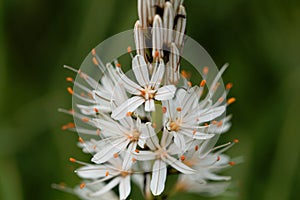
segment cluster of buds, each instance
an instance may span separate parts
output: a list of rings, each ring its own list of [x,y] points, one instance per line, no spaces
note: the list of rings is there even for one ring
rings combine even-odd
[[[230,177],[216,174],[236,163],[223,153],[239,140],[215,146],[219,136],[231,127],[230,117],[225,114],[227,106],[234,102],[235,98],[225,99],[232,85],[227,83],[226,88],[220,95],[217,91],[221,84],[221,76],[227,66],[226,64],[216,75],[211,75],[208,67],[203,67],[202,78],[199,85],[191,85],[184,76],[179,75],[180,52],[183,48],[186,22],[186,12],[181,0],[138,0],[138,6],[139,20],[135,23],[134,32],[134,38],[136,51],[128,50],[132,60],[131,68],[135,77],[134,80],[125,74],[118,61],[110,62],[104,65],[94,48],[91,53],[91,61],[102,75],[99,81],[81,70],[66,67],[78,73],[76,81],[71,77],[66,80],[74,84],[74,90],[68,87],[68,92],[72,94],[75,101],[75,110],[61,110],[75,117],[76,126],[73,122],[63,126],[63,130],[67,129],[80,133],[79,145],[85,153],[92,153],[91,163],[87,163],[70,158],[71,162],[84,165],[75,171],[84,180],[76,189],[71,189],[64,186],[54,185],[56,187],[76,194],[83,199],[125,199],[130,195],[132,182],[139,186],[145,198],[150,199],[160,195],[166,197],[179,191],[218,194],[225,189],[228,183],[215,181],[228,181]],[[172,191],[165,192],[165,183],[168,176],[179,176]],[[119,197],[112,191],[118,185]],[[212,77],[212,83],[207,85],[208,76]]]

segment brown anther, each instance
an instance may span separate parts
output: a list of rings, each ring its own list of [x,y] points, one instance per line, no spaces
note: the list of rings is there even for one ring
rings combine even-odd
[[[197,144],[195,147],[195,151],[198,151],[199,147]]]
[[[93,48],[91,52],[94,57],[96,54],[96,50],[94,49]]]
[[[76,161],[76,159],[71,157],[70,159],[69,157],[69,161],[75,163]]]
[[[218,156],[217,159],[217,161],[220,161],[220,156]]]
[[[235,143],[239,143],[239,140],[238,139],[234,139],[233,142]]]
[[[89,123],[90,119],[86,117],[82,118],[82,121],[87,123],[88,121]]]
[[[120,63],[116,63],[116,67],[120,68],[121,66],[121,64]]]
[[[79,137],[78,140],[80,143],[84,143],[84,142],[83,138]]]
[[[185,160],[185,156],[183,155],[180,157],[181,161],[184,161]]]
[[[131,46],[128,46],[127,48],[127,52],[130,53],[132,51]]]
[[[229,105],[235,102],[236,100],[233,96],[231,99],[230,97],[227,101],[228,106]]]
[[[166,107],[162,107],[162,112],[165,113],[167,112],[167,108]]]
[[[137,149],[134,151],[137,153],[141,152]]]
[[[94,111],[97,113],[99,113],[99,110],[96,108],[94,108]]]
[[[108,176],[109,175],[109,171],[106,171],[105,176]]]
[[[206,75],[208,74],[209,70],[208,66],[205,66],[203,69],[203,74]]]
[[[206,83],[206,80],[202,80],[200,84],[200,87],[204,87]]]
[[[67,90],[72,96],[74,93],[73,89],[70,87],[68,87]]]
[[[92,60],[95,66],[96,64],[98,67],[99,64],[95,56],[94,58],[93,56]]]
[[[132,112],[127,112],[126,115],[128,117],[132,116]]]
[[[81,188],[79,189],[83,189],[84,188],[86,184],[84,183],[85,182],[81,183],[79,187]]]
[[[100,135],[100,129],[97,129],[96,132],[97,135]]]
[[[66,81],[71,82],[73,82],[74,81],[72,77],[66,77]]]
[[[232,88],[233,84],[231,83],[227,83],[226,86],[226,90],[228,90]]]
[[[217,122],[216,126],[219,127],[220,127],[224,124],[222,123],[224,122],[221,121]]]
[[[118,153],[114,153],[113,156],[115,158],[116,158],[120,155]]]
[[[236,163],[232,161],[228,163],[230,166],[234,166],[235,164]]]
[[[181,107],[177,107],[176,109],[179,113],[180,111],[181,113],[182,109]]]

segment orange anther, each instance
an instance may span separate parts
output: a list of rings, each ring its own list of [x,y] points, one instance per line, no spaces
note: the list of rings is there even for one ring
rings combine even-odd
[[[217,159],[218,162],[220,160],[220,156],[218,156]]]
[[[137,153],[141,152],[137,149],[134,151]]]
[[[228,90],[232,88],[233,84],[231,83],[227,83],[226,88]]]
[[[118,153],[114,153],[113,156],[115,158],[116,158],[120,155]]]
[[[220,121],[218,122],[217,123],[217,127],[220,127],[224,124],[222,123],[224,122]]]
[[[230,166],[234,166],[235,164],[235,162],[232,162],[232,161],[228,163]]]
[[[181,75],[185,78],[189,79],[190,77],[192,75],[184,70],[181,70]]]
[[[96,108],[94,108],[94,111],[97,113],[99,113],[99,110]]]
[[[132,158],[132,162],[136,162],[137,159],[136,158]]]
[[[128,117],[130,117],[132,114],[132,112],[127,112],[126,115]]]
[[[79,189],[83,189],[85,187],[85,183],[81,183],[79,187],[81,188]]]
[[[116,63],[116,66],[120,68],[121,66],[121,64],[120,63]]]
[[[127,48],[127,52],[130,53],[132,51],[131,46],[128,46]]]
[[[217,121],[215,120],[211,122],[211,123],[215,125],[216,123],[217,125]]]
[[[74,92],[71,87],[68,87],[67,90],[72,96],[74,93]]]
[[[189,87],[192,87],[192,83],[193,82],[189,81],[187,83]]]
[[[75,163],[76,161],[76,159],[71,157],[70,159],[69,157],[69,161]]]
[[[72,79],[74,78],[69,77],[68,78],[67,76],[66,81],[71,82],[75,81]]]
[[[85,122],[89,122],[90,119],[85,117],[81,119],[83,120],[81,121]]]
[[[166,107],[162,107],[162,112],[165,113],[167,112],[167,108]]]
[[[80,143],[84,143],[84,140],[80,137],[79,136],[78,140]]]
[[[158,58],[159,56],[159,52],[157,50],[155,53],[155,56],[153,57]]]
[[[180,111],[181,113],[182,109],[181,107],[177,107],[176,109],[179,113]]]
[[[200,87],[204,87],[206,83],[206,80],[202,80],[200,84]]]
[[[208,74],[209,70],[209,69],[206,65],[203,69],[203,74],[206,75]]]
[[[156,123],[152,123],[152,127],[155,128],[157,127]]]
[[[106,170],[105,176],[108,176],[109,174],[108,170],[107,172]]]
[[[227,103],[228,105],[233,103],[237,100],[233,97],[231,99],[230,97],[227,101]]]
[[[93,56],[92,60],[95,66],[96,64],[98,67],[99,64],[95,56],[94,58]]]
[[[239,140],[238,139],[234,139],[233,142],[235,143],[239,143]]]
[[[91,52],[94,57],[96,54],[96,50],[94,49],[93,48]]]
[[[185,160],[185,156],[183,155],[180,157],[181,161],[184,161]]]
[[[93,149],[96,150],[97,146],[95,145],[94,144]]]
[[[195,147],[195,151],[198,151],[199,147],[197,144]]]

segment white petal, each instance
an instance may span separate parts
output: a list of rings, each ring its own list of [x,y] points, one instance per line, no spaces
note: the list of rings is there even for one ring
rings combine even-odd
[[[174,142],[182,152],[183,151],[185,150],[185,145],[186,147],[185,143],[185,139],[182,134],[175,132],[174,133]]]
[[[164,128],[162,137],[161,142],[161,146],[163,147],[167,147],[171,144],[173,136],[171,133],[170,134],[166,128]]]
[[[124,152],[125,154],[122,167],[122,170],[129,170],[133,163],[132,159],[133,157],[132,152],[136,149],[137,145],[137,142],[131,142],[126,151]]]
[[[209,109],[207,110],[203,112],[204,111],[200,111],[199,114],[199,119],[198,123],[200,123],[212,120],[221,115],[226,109],[226,107],[224,106],[220,106],[215,108]]]
[[[150,185],[151,190],[153,194],[154,195],[156,196],[161,194],[164,190],[166,178],[167,172],[167,170],[165,162],[160,159],[154,162],[153,168],[152,177]]]
[[[157,66],[155,66],[153,74],[151,78],[150,85],[156,89],[158,88],[162,80],[164,74],[165,68],[165,66],[163,60],[161,59],[158,68],[157,65],[158,63],[154,64]]]
[[[106,166],[94,165],[87,165],[89,166],[84,166],[80,168],[75,171],[79,177],[89,179],[96,179],[101,177],[105,177],[106,172],[108,168]]]
[[[114,187],[120,183],[121,177],[117,177],[115,178],[111,181],[98,191],[94,193],[91,193],[90,196],[99,196],[109,191],[114,188]]]
[[[148,151],[139,151],[139,153],[134,153],[134,157],[138,160],[143,161],[150,160],[154,160],[156,158],[156,154],[154,152]]]
[[[147,139],[146,143],[148,147],[152,150],[156,150],[158,146],[159,147],[160,146],[158,140],[157,136],[151,123],[150,122],[146,123],[146,124],[142,130],[142,132],[144,132]]]
[[[127,100],[115,109],[113,111],[111,117],[117,120],[120,119],[124,118],[128,112],[132,112],[138,107],[143,104],[145,100],[141,97],[139,96],[135,96]]]
[[[123,85],[128,92],[132,94],[136,95],[140,94],[140,90],[143,89],[137,84],[131,80],[124,74],[123,73],[120,77],[122,81]]]
[[[181,129],[179,132],[191,138],[199,140],[204,140],[209,139],[215,136],[215,134],[210,134],[198,132],[199,131],[194,132],[193,130],[185,129]]]
[[[126,138],[123,137],[115,141],[111,141],[113,142],[110,144],[105,145],[105,147],[100,151],[93,156],[92,161],[93,162],[97,163],[97,164],[106,162],[107,161],[111,158],[112,158],[114,154],[119,152],[125,148],[127,148],[126,147],[130,141]]]
[[[196,171],[193,169],[189,167],[180,161],[169,155],[165,156],[167,157],[162,157],[162,159],[174,168],[182,173],[187,174],[194,174]]]
[[[148,67],[145,61],[143,56],[137,55],[133,58],[132,63],[132,68],[138,82],[141,86],[145,86],[149,84],[149,76]]]
[[[131,189],[130,176],[128,175],[129,176],[122,177],[120,181],[119,188],[119,192],[120,200],[125,200],[129,195],[131,191]]]
[[[156,100],[167,100],[172,99],[175,93],[176,89],[177,88],[173,85],[168,85],[164,86],[158,89],[156,94],[155,97]]]
[[[146,100],[145,103],[145,110],[146,112],[155,111],[155,107],[154,100],[152,99],[148,99],[150,100]]]
[[[217,181],[227,181],[231,179],[231,177],[229,176],[221,176],[210,172],[206,172],[204,175],[206,179]]]

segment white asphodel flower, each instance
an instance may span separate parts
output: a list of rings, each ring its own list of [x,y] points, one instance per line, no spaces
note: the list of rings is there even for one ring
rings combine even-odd
[[[78,174],[80,178],[92,180],[90,182],[86,182],[84,186],[92,186],[96,184],[103,183],[105,181],[109,181],[108,183],[98,189],[98,190],[91,193],[87,194],[90,198],[100,197],[110,191],[119,184],[119,199],[122,200],[126,199],[129,195],[131,191],[131,184],[130,182],[132,173],[133,173],[131,169],[133,162],[126,162],[120,156],[115,158],[110,159],[107,163],[99,165],[95,165],[79,162],[78,163],[86,165],[74,171]],[[125,156],[126,158],[126,153]]]
[[[192,174],[196,172],[194,170],[183,163],[179,160],[172,156],[179,154],[180,149],[172,143],[172,138],[168,132],[164,130],[162,138],[159,145],[159,140],[157,136],[154,132],[154,130],[151,125],[151,123],[147,123],[147,133],[149,137],[146,142],[147,146],[149,147],[151,151],[139,151],[133,155],[137,160],[142,161],[155,160],[152,169],[152,177],[150,185],[151,192],[155,195],[159,195],[164,191],[165,183],[167,175],[167,164],[174,168],[180,172],[184,174]]]
[[[148,66],[145,61],[144,57],[140,55],[136,55],[132,61],[132,68],[135,76],[139,85],[131,80],[124,74],[121,75],[121,80],[126,90],[133,95],[133,96],[114,109],[113,109],[111,117],[115,119],[121,119],[125,117],[128,112],[132,112],[137,109],[140,105],[144,104],[146,112],[154,111],[155,107],[154,100],[167,100],[172,99],[177,88],[173,85],[160,86],[164,75],[165,67],[164,62],[161,58],[158,63],[157,61],[155,64],[153,73],[150,80],[149,75]],[[118,93],[116,90],[113,92]]]
[[[104,138],[98,141],[94,141],[94,145],[96,149],[96,152],[92,159],[92,161],[98,164],[103,163],[115,157],[122,151],[126,151],[127,153],[124,159],[124,162],[131,162],[131,152],[136,150],[138,144],[143,149],[146,138],[145,128],[140,119],[135,120],[130,116],[128,116],[118,121],[118,122],[106,116],[104,119],[94,119],[95,126],[101,128],[101,133]]]
[[[203,88],[201,87],[196,86],[186,89],[178,89],[176,93],[176,98],[173,100],[164,101],[162,102],[166,126],[171,133],[174,137],[174,141],[177,146],[184,151],[186,141],[185,137],[198,140],[204,140],[212,138],[216,134],[213,134],[208,131],[210,126],[215,126],[214,124],[208,125],[204,125],[203,123],[214,119],[221,115],[225,111],[226,107],[225,106],[211,105],[207,104],[204,106],[203,102],[199,104],[200,99]]]

